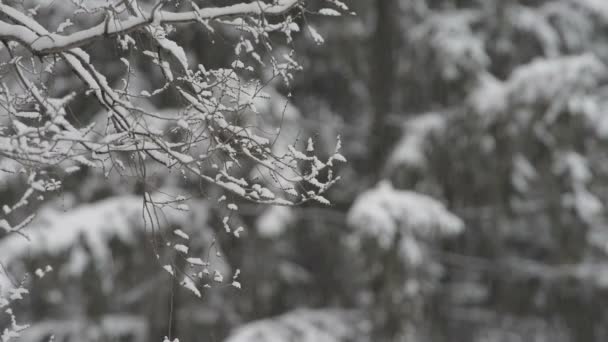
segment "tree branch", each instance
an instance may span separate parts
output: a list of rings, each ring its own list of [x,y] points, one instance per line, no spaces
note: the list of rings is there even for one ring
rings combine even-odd
[[[228,16],[257,15],[279,15],[285,13],[298,4],[298,0],[279,0],[275,3],[271,4],[260,1],[255,1],[247,4],[243,3],[222,7],[211,7],[185,12],[171,12],[160,10],[137,16],[133,16],[123,20],[112,20],[108,22],[103,22],[90,28],[67,35],[52,33],[41,37],[31,34],[31,30],[38,31],[40,25],[31,18],[21,26],[0,22],[0,39],[17,41],[28,47],[32,52],[38,55],[45,55],[61,52],[88,44],[96,40],[127,33],[152,24],[168,24],[189,23],[204,20],[210,20]],[[14,18],[16,10],[8,5],[0,4],[0,12],[10,18]]]

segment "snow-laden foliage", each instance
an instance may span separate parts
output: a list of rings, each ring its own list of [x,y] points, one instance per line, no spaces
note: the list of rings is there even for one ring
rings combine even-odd
[[[235,330],[233,334],[227,338],[226,342],[277,342],[282,341],[305,342],[331,342],[364,341],[369,333],[370,326],[360,313],[337,309],[314,310],[310,309],[299,309],[279,316],[249,323]]]
[[[38,342],[47,341],[49,336],[54,336],[54,339],[60,341],[75,341],[79,340],[94,341],[101,341],[125,339],[135,342],[141,342],[150,341],[147,332],[147,323],[142,317],[123,314],[114,314],[102,317],[96,322],[88,321],[84,319],[72,320],[52,320],[38,323],[32,325],[22,332],[18,340],[23,341]]]
[[[445,127],[446,116],[442,113],[427,113],[413,118],[406,121],[404,125],[403,134],[401,138],[397,143],[389,158],[387,167],[392,168],[403,166],[413,168],[423,168],[427,166],[426,156],[424,150],[427,145],[426,142],[433,134],[440,134]]]
[[[606,79],[608,75],[606,66],[595,56],[591,54],[585,54],[547,59],[538,59],[516,68],[505,82],[499,81],[489,75],[481,75],[478,87],[472,92],[468,100],[475,112],[485,116],[493,114],[514,115],[521,120],[521,125],[527,125],[533,117],[533,112],[547,117],[543,118],[550,124],[565,107],[574,106],[582,100],[591,95]]]
[[[501,315],[494,312],[466,312],[462,312],[463,316],[469,315],[476,318],[479,317],[488,321],[488,326],[474,332],[471,341],[478,342],[506,342],[530,339],[540,342],[563,342],[572,341],[572,337],[564,327],[550,320],[546,320],[533,316],[523,317],[508,315]]]
[[[416,53],[420,54],[421,60],[434,63],[438,69],[433,71],[438,73],[441,79],[449,81],[466,78],[484,69],[490,62],[484,48],[483,41],[472,32],[471,25],[478,17],[478,13],[474,11],[459,11],[434,14],[428,18],[411,32],[414,41],[422,47]]]
[[[515,68],[508,79],[502,82],[487,76],[482,79],[476,91],[472,93],[468,100],[472,111],[481,117],[485,129],[504,126],[509,119],[508,126],[504,127],[506,134],[515,144],[524,137],[542,148],[550,148],[554,150],[545,156],[550,160],[550,165],[543,165],[537,157],[531,156],[529,151],[524,150],[524,146],[516,147],[512,160],[511,182],[516,190],[523,193],[532,191],[540,181],[538,169],[548,168],[552,174],[565,180],[568,185],[563,191],[562,200],[563,207],[573,209],[583,221],[590,223],[597,222],[603,206],[600,199],[590,190],[594,165],[588,158],[594,158],[595,150],[590,143],[583,141],[592,136],[603,140],[606,129],[606,116],[602,106],[605,102],[602,88],[608,78],[608,67],[593,53],[547,59],[539,59]],[[492,138],[487,137],[489,152],[493,151]],[[566,129],[577,133],[566,133]]]
[[[348,222],[363,234],[376,237],[381,245],[388,248],[399,232],[410,232],[421,237],[454,235],[462,232],[464,225],[462,220],[448,211],[442,203],[426,195],[406,190],[395,189],[388,181],[383,181],[375,187],[361,194],[350,209],[348,216]]]
[[[461,233],[465,227],[463,221],[446,209],[442,203],[426,195],[410,191],[396,189],[387,181],[383,181],[375,187],[361,194],[350,209],[348,215],[348,223],[354,227],[361,236],[375,238],[380,247],[387,250],[397,244],[397,249],[402,258],[413,265],[418,265],[423,262],[424,247],[418,240],[438,238],[455,235]]]
[[[134,196],[114,197],[94,203],[81,206],[67,212],[54,209],[41,210],[35,220],[20,231],[20,235],[14,234],[0,240],[0,259],[7,268],[14,268],[26,259],[38,256],[56,256],[69,251],[69,258],[60,272],[74,276],[81,276],[91,264],[103,271],[111,263],[112,256],[109,245],[111,241],[120,241],[126,245],[139,245],[137,237],[146,234],[154,235],[161,233],[165,235],[171,234],[167,229],[171,227],[181,227],[171,233],[179,236],[173,247],[179,251],[181,245],[185,250],[182,256],[193,269],[201,268],[192,275],[196,278],[209,278],[205,270],[228,276],[229,268],[225,260],[219,256],[222,250],[213,243],[210,230],[206,226],[208,205],[200,201],[191,202],[192,212],[183,212],[183,203],[167,201],[170,197],[161,193],[148,196],[150,201],[144,206],[140,197]],[[192,255],[184,244],[188,244],[188,235],[182,231],[195,230],[200,234],[205,234],[210,249],[213,244],[214,253],[207,253],[203,256]],[[201,296],[197,286],[190,278],[190,273],[185,278],[181,269],[179,276],[184,278],[184,287]],[[12,291],[13,286],[6,276],[0,278],[0,293]],[[155,261],[160,265],[168,261],[159,259]]]
[[[600,82],[607,74],[607,68],[596,56],[588,54],[545,60],[539,59],[514,70],[506,86],[508,94],[509,103],[514,106],[531,106],[550,103],[557,97],[565,97],[566,94],[573,97],[579,96],[596,88]]]

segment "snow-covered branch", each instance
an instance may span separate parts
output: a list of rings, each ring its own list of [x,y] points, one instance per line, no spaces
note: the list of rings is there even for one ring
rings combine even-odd
[[[255,1],[251,3],[243,3],[222,7],[197,8],[187,12],[173,12],[158,10],[168,1],[160,1],[149,11],[138,9],[135,16],[131,16],[123,20],[117,19],[108,19],[92,27],[66,35],[55,33],[48,33],[40,37],[34,33],[40,25],[31,19],[14,25],[4,22],[0,22],[0,40],[13,40],[18,41],[34,53],[38,55],[45,55],[62,52],[88,44],[95,40],[106,39],[110,36],[125,34],[152,25],[160,25],[188,23],[218,19],[231,16],[274,15],[284,14],[298,4],[298,0],[281,0],[271,3],[260,1]],[[12,20],[16,10],[8,5],[0,4],[0,12]]]
[[[262,83],[254,79],[246,81],[244,76],[258,68],[272,68],[273,75],[287,82],[300,67],[290,54],[261,56],[262,51],[273,52],[269,32],[281,31],[290,39],[291,33],[300,30],[287,12],[298,4],[298,0],[283,0],[270,3],[260,1],[213,8],[199,8],[191,2],[192,11],[170,12],[163,10],[171,2],[161,1],[146,10],[135,4],[127,18],[120,19],[114,6],[100,8],[107,20],[97,25],[65,35],[52,32],[28,15],[5,4],[0,4],[0,12],[6,21],[0,21],[0,35],[10,59],[0,65],[17,75],[15,84],[3,84],[0,101],[11,128],[9,134],[0,136],[0,154],[10,159],[19,160],[32,167],[55,165],[65,168],[81,165],[106,169],[115,167],[118,154],[130,153],[132,158],[146,163],[150,159],[169,168],[176,168],[243,198],[260,203],[280,205],[294,205],[311,200],[328,203],[321,195],[339,179],[332,173],[333,163],[346,161],[338,150],[324,162],[314,155],[314,144],[309,142],[306,151],[299,151],[294,145],[281,154],[274,153],[271,147],[272,135],[256,133],[257,127],[243,126],[229,118],[234,114],[237,118],[247,112],[257,113],[255,102],[264,97]],[[236,16],[238,20],[224,22],[237,25],[243,33],[235,49],[236,59],[229,68],[207,70],[201,63],[193,69],[187,52],[169,36],[175,28],[169,24],[197,22],[207,25],[207,21]],[[142,33],[152,46],[150,50],[132,48],[132,61],[149,63],[160,70],[166,84],[156,90],[134,89],[128,80],[147,77],[134,69],[127,58],[121,59],[128,72],[123,89],[114,88],[104,75],[93,65],[91,55],[83,48],[95,39],[112,40],[120,35],[123,50],[136,43],[128,34],[133,31]],[[105,129],[97,124],[77,125],[66,117],[66,108],[76,98],[91,94],[107,114]],[[84,84],[84,89],[75,89],[63,98],[50,97],[51,81],[41,82],[40,74],[52,73],[53,68],[66,66]],[[179,109],[180,114],[160,119],[151,100],[169,89],[175,90],[185,107]],[[253,164],[265,174],[251,177],[266,180],[253,182],[230,174]],[[167,137],[166,131],[180,131],[183,138],[177,142]],[[266,16],[285,14],[275,23],[268,23]],[[30,54],[39,56],[36,62],[17,45],[23,45]],[[258,65],[247,65],[242,61],[252,58]]]

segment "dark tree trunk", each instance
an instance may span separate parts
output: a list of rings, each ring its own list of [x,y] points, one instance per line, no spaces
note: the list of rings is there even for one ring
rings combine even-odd
[[[371,38],[370,46],[372,50],[370,57],[370,69],[371,73],[370,82],[370,92],[372,99],[374,111],[374,115],[371,120],[369,134],[369,172],[373,177],[377,178],[388,153],[387,148],[391,133],[396,130],[390,127],[387,119],[392,110],[392,101],[394,94],[396,74],[396,43],[398,39],[397,14],[398,8],[396,0],[376,0],[375,4],[376,12],[376,19],[375,30]]]

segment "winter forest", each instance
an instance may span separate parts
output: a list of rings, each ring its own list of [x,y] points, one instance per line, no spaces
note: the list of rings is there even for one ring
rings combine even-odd
[[[368,342],[573,342],[608,341],[608,133],[608,0],[0,0],[0,341],[54,342]]]

